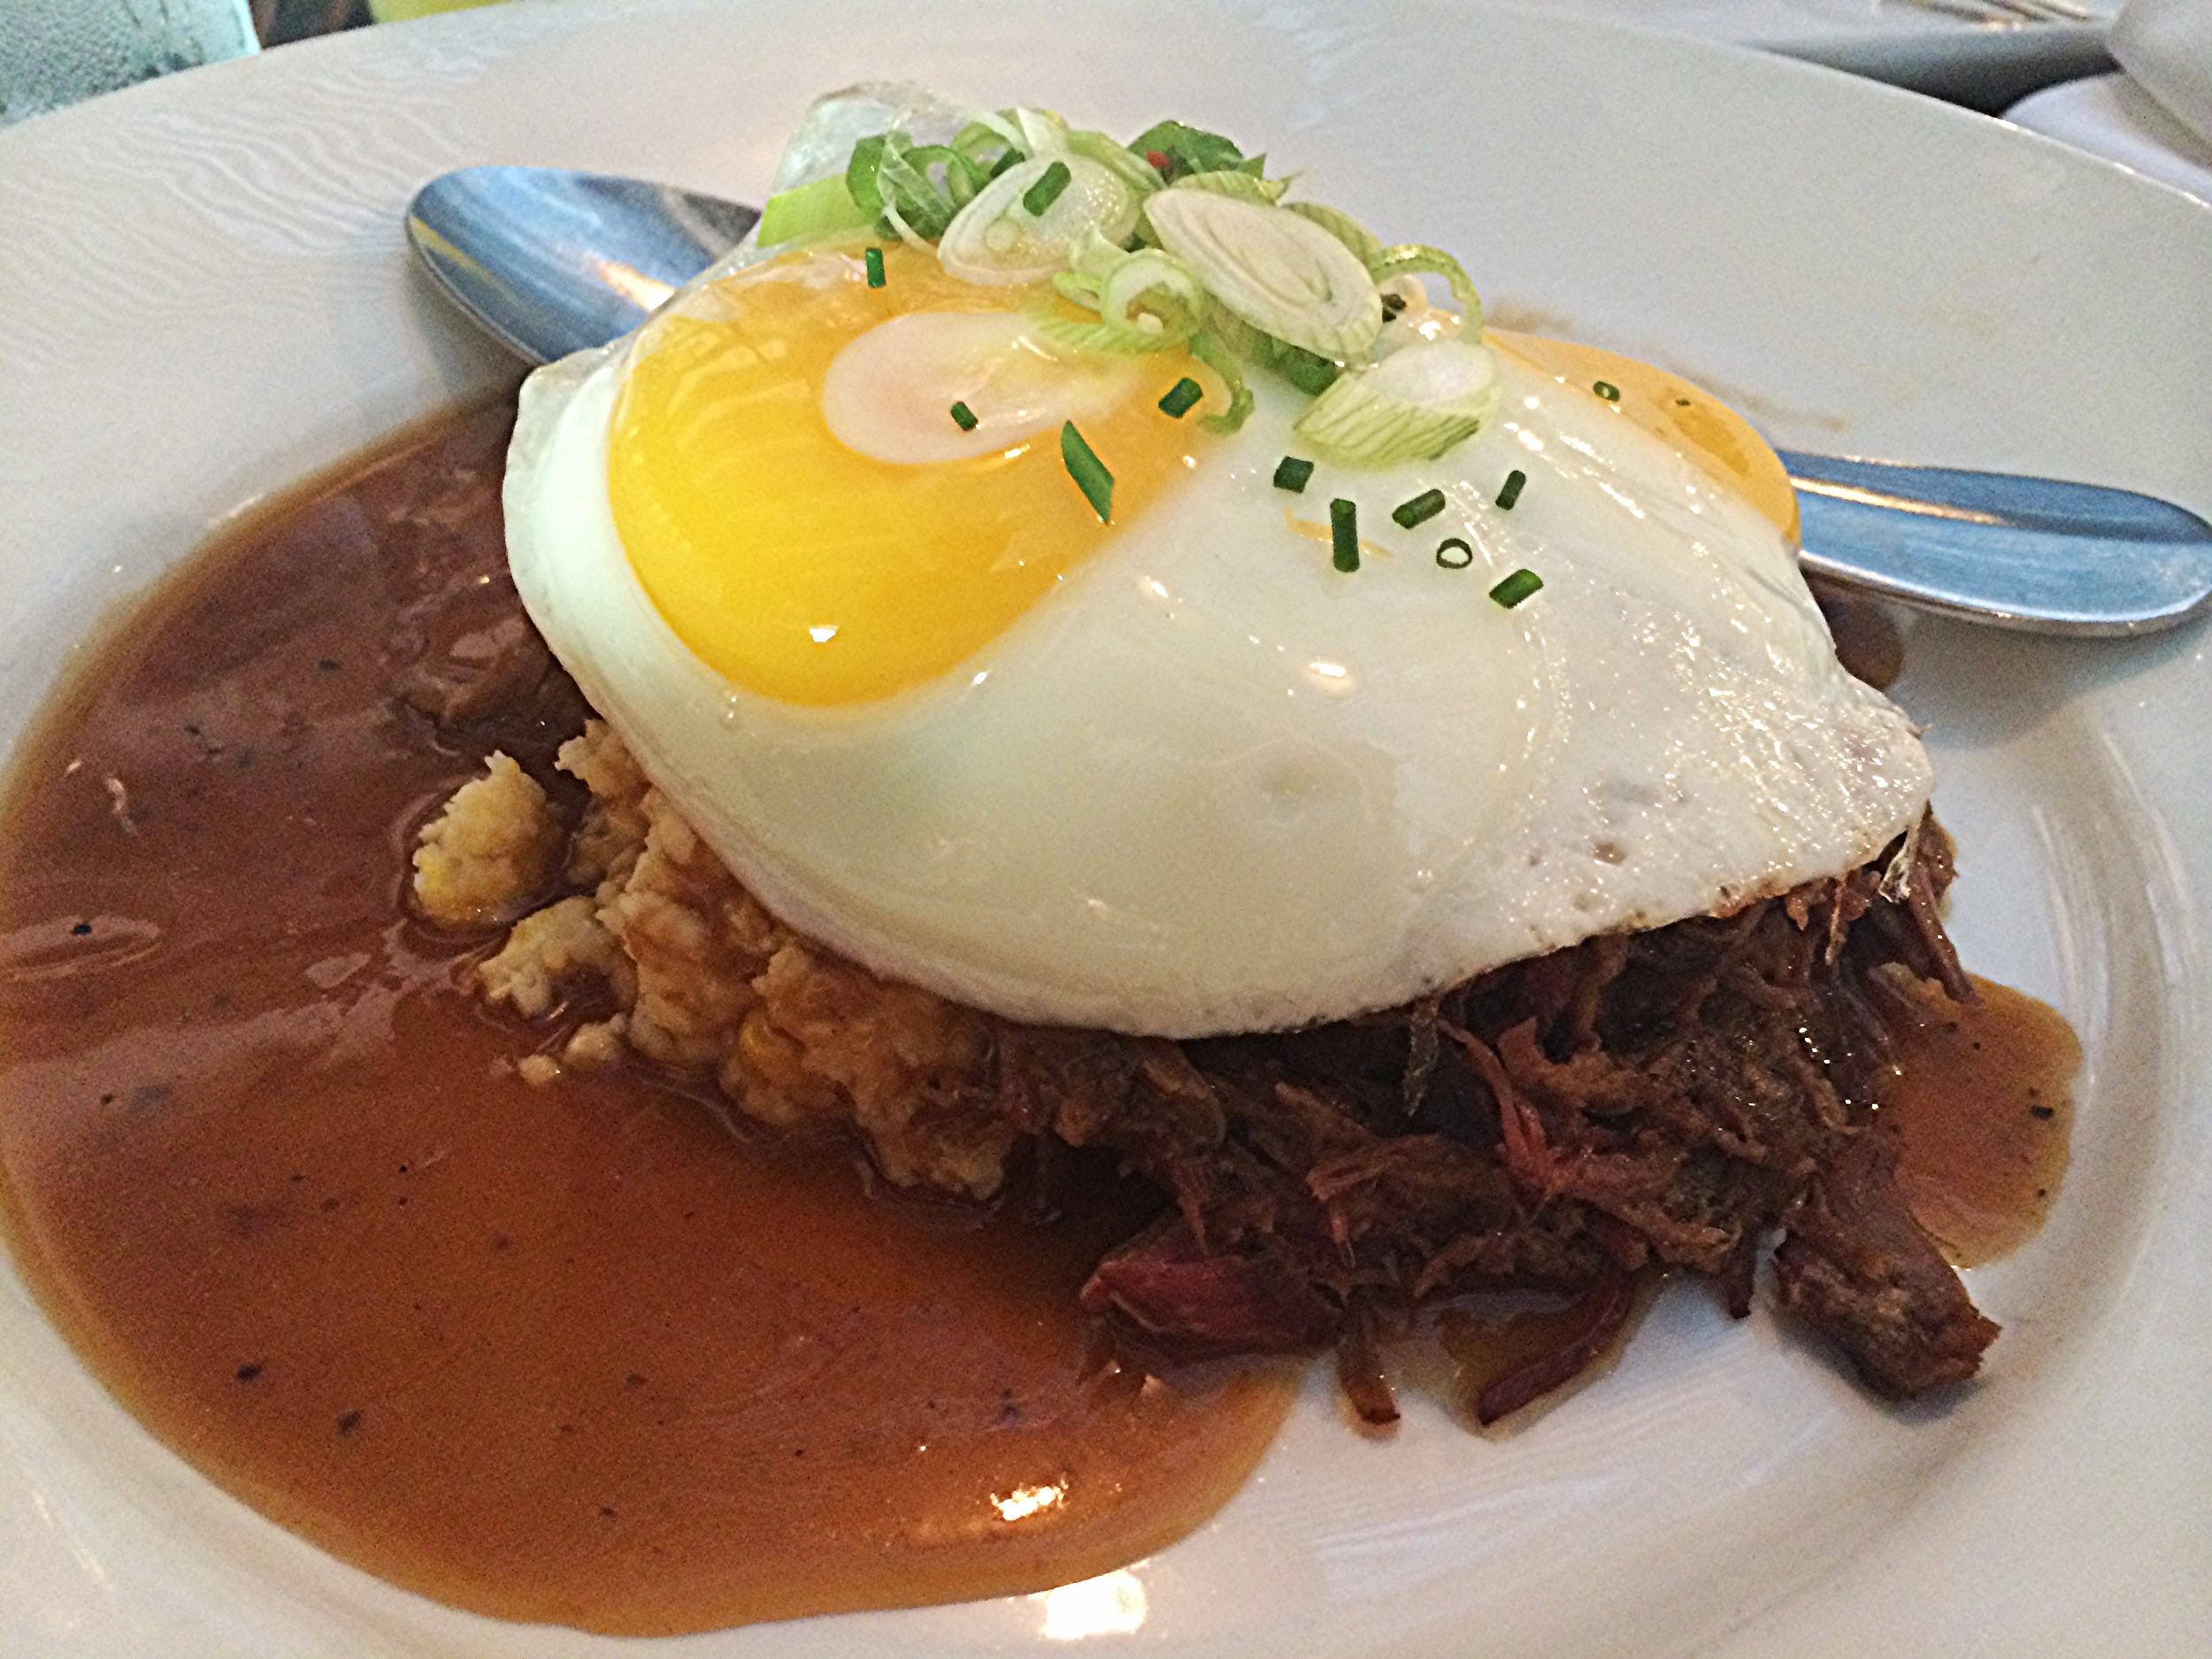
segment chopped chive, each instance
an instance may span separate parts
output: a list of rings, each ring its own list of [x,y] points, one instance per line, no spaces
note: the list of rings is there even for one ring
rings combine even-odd
[[[1448,570],[1461,570],[1469,567],[1473,561],[1474,554],[1471,544],[1463,539],[1452,536],[1440,543],[1434,557],[1438,565]]]
[[[1033,217],[1041,217],[1058,198],[1071,181],[1071,173],[1064,161],[1056,159],[1022,196],[1024,208]]]
[[[1594,383],[1593,390],[1600,398],[1617,403],[1621,396],[1617,387],[1609,382],[1601,380]]]
[[[1272,481],[1276,488],[1295,493],[1302,493],[1311,477],[1315,464],[1310,460],[1286,455],[1280,459],[1274,472]]]
[[[1675,401],[1678,406],[1691,406],[1692,399],[1686,397],[1678,397]]]
[[[1328,389],[1342,372],[1340,364],[1301,347],[1285,345],[1280,348],[1276,365],[1279,372],[1296,388],[1310,396],[1317,396]]]
[[[1110,520],[1114,481],[1111,474],[1084,439],[1072,421],[1064,423],[1061,434],[1061,449],[1065,468],[1093,507],[1102,522]]]
[[[1360,567],[1356,503],[1346,498],[1334,498],[1330,504],[1330,511],[1334,567],[1340,572],[1356,572]]]
[[[1511,510],[1517,501],[1527,480],[1525,472],[1517,468],[1509,472],[1495,500],[1496,506],[1502,510]]]
[[[1446,505],[1446,497],[1440,488],[1432,488],[1402,503],[1393,511],[1392,518],[1402,527],[1410,530],[1440,513]]]
[[[1192,378],[1183,377],[1159,400],[1158,407],[1171,418],[1179,419],[1199,402],[1203,394],[1202,387]]]
[[[972,432],[979,424],[978,419],[965,403],[962,401],[954,403],[949,411],[952,420],[963,432]]]
[[[879,247],[870,247],[865,250],[864,258],[867,283],[871,288],[882,288],[886,284],[883,253]]]
[[[1540,589],[1545,584],[1532,571],[1523,568],[1513,572],[1491,589],[1489,596],[1500,605],[1509,610],[1514,608]]]

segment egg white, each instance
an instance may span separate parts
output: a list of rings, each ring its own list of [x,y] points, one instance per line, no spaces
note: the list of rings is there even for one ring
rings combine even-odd
[[[530,614],[595,705],[731,870],[786,922],[876,972],[1015,1019],[1178,1037],[1291,1027],[1401,1003],[1496,965],[1609,933],[1725,910],[1864,863],[1918,817],[1932,784],[1927,759],[1901,711],[1843,671],[1783,537],[1747,503],[1604,403],[1508,357],[1501,418],[1436,462],[1373,472],[1321,466],[1302,495],[1271,483],[1302,399],[1265,385],[1253,420],[996,639],[936,682],[869,705],[789,706],[735,688],[689,655],[632,575],[607,503],[608,425],[629,349],[627,345],[543,369],[526,384],[504,493],[512,569]],[[1334,570],[1325,533],[1332,496],[1356,499],[1369,549],[1358,572]],[[1542,575],[1544,591],[1510,612],[1486,597],[1501,576],[1525,565]],[[1391,507],[1436,486],[1448,509],[1411,533],[1389,521]],[[1434,554],[1448,536],[1467,543],[1469,568],[1443,569]],[[1528,480],[1510,511],[1492,499],[1513,468]]]

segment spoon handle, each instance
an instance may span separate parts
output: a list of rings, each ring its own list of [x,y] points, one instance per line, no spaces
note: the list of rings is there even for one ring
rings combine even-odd
[[[1783,453],[1801,507],[1802,566],[1809,576],[1910,605],[2024,631],[2124,635],[2172,626],[2212,599],[2212,525],[2181,507],[2130,492],[2043,479]],[[426,270],[457,304],[527,362],[541,363],[619,337],[739,239],[758,218],[753,208],[645,180],[541,168],[485,165],[446,174],[426,186],[411,204],[406,228]]]
[[[2078,634],[2129,634],[2153,632],[2185,620],[2212,598],[2212,524],[2178,505],[2134,492],[2035,477],[1831,457],[1778,450],[1796,488],[1801,523],[1802,567],[1809,575],[1930,610],[2024,631]]]

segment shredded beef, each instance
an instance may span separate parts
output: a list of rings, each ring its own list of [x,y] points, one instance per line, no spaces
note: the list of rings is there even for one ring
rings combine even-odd
[[[1838,1341],[1869,1386],[1888,1398],[1906,1398],[1971,1376],[1999,1328],[1975,1310],[1954,1271],[1912,1217],[1893,1179],[1896,1155],[1886,1136],[1871,1131],[1856,1137],[1815,1176],[1806,1194],[1783,1217],[1788,1234],[1773,1256],[1783,1301]]]
[[[1176,1043],[1002,1026],[995,1056],[1000,1102],[1026,1133],[1110,1148],[1173,1195],[1176,1217],[1109,1256],[1084,1291],[1084,1306],[1158,1349],[1190,1355],[1336,1344],[1363,1417],[1388,1420],[1362,1347],[1371,1312],[1483,1289],[1541,1287],[1586,1299],[1589,1335],[1495,1386],[1485,1417],[1510,1410],[1571,1376],[1603,1348],[1628,1310],[1627,1276],[1654,1262],[1713,1277],[1732,1312],[1747,1312],[1762,1240],[1786,1228],[1777,1263],[1785,1306],[1837,1341],[1876,1392],[1900,1397],[1970,1376],[1995,1333],[1894,1192],[1892,1154],[1870,1126],[1870,1080],[1885,1055],[1888,974],[1918,974],[1970,997],[1935,908],[1952,872],[1949,839],[1929,819],[1872,865],[1723,917],[1601,940],[1499,971],[1404,1010],[1296,1033]]]
[[[1633,1279],[1627,1274],[1618,1272],[1599,1281],[1575,1305],[1572,1335],[1548,1351],[1486,1384],[1476,1402],[1476,1418],[1486,1426],[1514,1413],[1581,1373],[1614,1340],[1624,1326],[1634,1301]]]

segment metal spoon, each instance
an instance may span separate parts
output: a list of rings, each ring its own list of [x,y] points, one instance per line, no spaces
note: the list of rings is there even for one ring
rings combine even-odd
[[[1929,611],[2021,631],[2069,634],[2136,634],[2171,627],[2212,602],[2212,523],[2176,504],[2132,492],[2034,477],[1831,457],[1778,450],[1798,491],[1804,571],[1824,581]],[[453,302],[526,361],[541,363],[619,337],[744,234],[759,218],[756,209],[644,180],[551,169],[484,165],[446,173],[425,187],[410,204],[406,228],[424,267]]]

